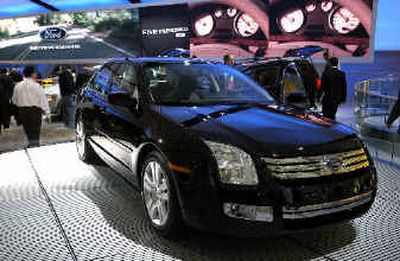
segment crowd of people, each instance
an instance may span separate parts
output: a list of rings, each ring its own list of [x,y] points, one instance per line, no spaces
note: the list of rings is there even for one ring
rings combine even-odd
[[[40,134],[43,118],[51,124],[51,113],[48,100],[41,84],[43,79],[40,74],[36,71],[34,66],[26,66],[21,73],[16,70],[7,71],[6,69],[0,69],[0,133],[6,129],[10,128],[11,120],[13,116],[17,124],[22,126],[29,143],[28,147],[35,147],[40,145]],[[74,129],[75,122],[76,98],[77,92],[84,86],[91,76],[90,72],[86,67],[77,74],[74,73],[72,67],[57,67],[54,72],[58,78],[59,85],[62,102],[62,118],[64,123],[67,128]]]

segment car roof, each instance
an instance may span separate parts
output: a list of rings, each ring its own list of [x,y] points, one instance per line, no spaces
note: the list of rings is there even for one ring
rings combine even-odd
[[[309,60],[304,58],[298,57],[276,57],[272,58],[260,58],[240,59],[236,59],[234,67],[244,72],[245,71],[251,70],[253,68],[258,68],[264,66],[281,66],[279,67],[286,66],[292,63],[306,62],[311,64]]]
[[[235,64],[237,65],[250,66],[257,65],[274,63],[278,63],[285,64],[300,61],[308,61],[307,59],[298,57],[274,57],[270,58],[258,58],[242,59],[240,58],[235,60]]]
[[[124,62],[128,61],[129,62],[141,64],[142,63],[147,63],[166,64],[188,64],[186,63],[193,64],[204,64],[208,63],[207,61],[199,59],[186,58],[168,57],[124,57],[122,58],[115,58],[108,61],[107,63],[118,62]]]

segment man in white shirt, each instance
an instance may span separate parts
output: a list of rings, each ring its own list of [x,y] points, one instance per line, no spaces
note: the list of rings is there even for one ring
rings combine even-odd
[[[45,94],[41,86],[36,82],[37,75],[33,66],[27,66],[23,72],[25,77],[23,81],[18,83],[15,87],[12,99],[13,104],[18,107],[19,115],[19,120],[23,127],[29,142],[29,147],[35,147],[40,145],[40,134],[43,112],[50,122],[50,108]]]

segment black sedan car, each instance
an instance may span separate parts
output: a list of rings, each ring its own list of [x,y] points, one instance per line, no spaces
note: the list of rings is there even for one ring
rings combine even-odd
[[[316,115],[291,108],[277,105],[272,97],[249,77],[230,67],[208,63],[203,61],[177,58],[129,58],[112,60],[104,65],[79,95],[77,113],[76,140],[79,157],[86,162],[95,160],[97,155],[128,180],[141,192],[145,212],[153,227],[163,235],[170,235],[179,231],[184,225],[216,232],[248,236],[286,232],[310,226],[340,221],[361,215],[369,209],[375,197],[376,189],[376,171],[367,150],[351,129]]]

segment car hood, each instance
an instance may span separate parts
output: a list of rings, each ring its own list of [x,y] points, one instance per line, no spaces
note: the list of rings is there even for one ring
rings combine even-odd
[[[219,142],[233,144],[249,151],[258,151],[262,153],[267,151],[271,153],[280,153],[312,147],[334,143],[355,135],[353,130],[343,125],[339,124],[315,114],[306,113],[302,111],[286,107],[279,107],[275,105],[225,105],[223,106],[180,107],[166,106],[162,106],[160,111],[163,116],[181,126],[194,132],[202,138]]]

